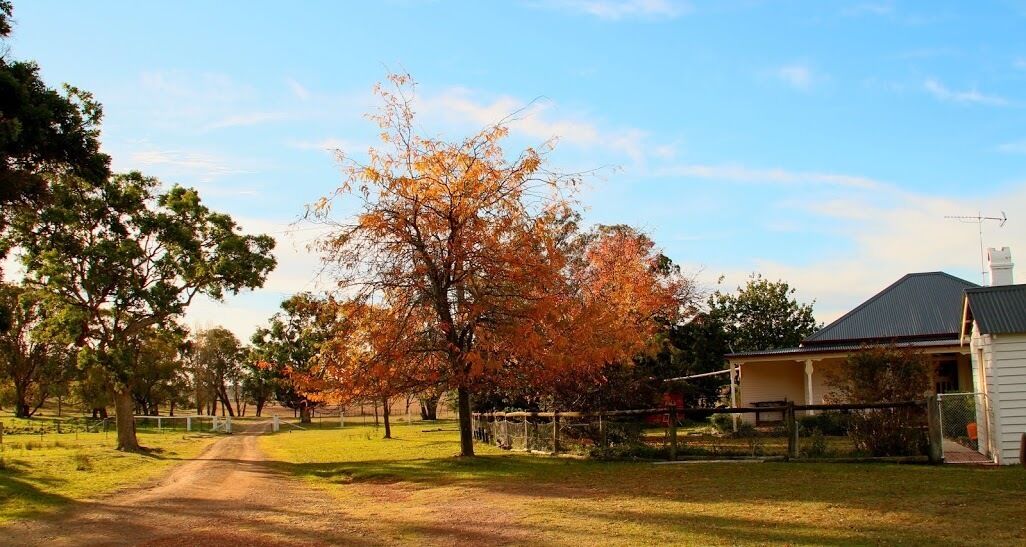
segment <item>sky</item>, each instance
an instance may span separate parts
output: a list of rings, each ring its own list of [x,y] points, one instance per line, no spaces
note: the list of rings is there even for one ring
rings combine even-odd
[[[1013,261],[1026,252],[1026,2],[564,0],[485,2],[401,0],[370,2],[177,1],[173,2],[17,0],[9,57],[36,60],[50,85],[68,82],[92,92],[104,106],[103,146],[117,170],[139,170],[172,184],[196,187],[207,204],[234,216],[247,232],[275,235],[279,265],[263,289],[193,305],[186,320],[193,327],[226,326],[245,339],[293,292],[329,289],[332,281],[319,275],[319,258],[306,248],[321,232],[297,221],[307,204],[335,190],[341,179],[334,149],[358,158],[377,142],[378,128],[364,117],[377,106],[371,88],[391,71],[408,71],[416,80],[418,126],[430,135],[458,138],[523,108],[505,146],[510,154],[558,136],[558,145],[548,158],[554,170],[596,170],[578,194],[586,223],[628,223],[644,230],[707,291],[733,289],[753,272],[791,283],[821,321],[831,321],[908,272],[940,270],[981,283],[978,225],[945,218],[952,215],[1008,216],[1008,223],[984,222],[984,245],[1012,247]]]

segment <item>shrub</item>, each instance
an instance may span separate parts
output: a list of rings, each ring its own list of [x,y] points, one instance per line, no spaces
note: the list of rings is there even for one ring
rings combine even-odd
[[[821,412],[816,414],[800,417],[798,420],[800,431],[814,432],[819,431],[822,435],[831,436],[841,436],[847,434],[850,424],[850,414],[843,412]]]
[[[834,390],[833,398],[853,403],[897,402],[922,399],[929,395],[933,382],[932,364],[923,354],[911,348],[900,348],[893,346],[867,347],[851,354],[843,365],[840,375],[831,378],[828,382]],[[860,411],[850,414],[848,434],[858,451],[873,456],[900,456],[923,454],[929,445],[925,432],[926,418],[924,409],[904,407]]]
[[[824,434],[818,429],[814,429],[807,439],[807,444],[802,446],[801,451],[803,457],[813,458],[824,457],[828,454],[828,450],[826,440]]]
[[[710,421],[715,429],[722,434],[733,434],[733,417],[729,414],[716,414],[711,417]]]

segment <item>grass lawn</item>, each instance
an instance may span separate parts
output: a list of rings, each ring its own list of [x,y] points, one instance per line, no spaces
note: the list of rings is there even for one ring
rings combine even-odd
[[[15,519],[31,517],[53,511],[70,502],[87,499],[123,487],[136,485],[156,476],[181,460],[195,456],[216,437],[210,434],[196,433],[185,435],[181,432],[155,433],[139,432],[140,444],[154,450],[148,454],[130,454],[115,451],[116,433],[112,430],[108,433],[62,433],[4,435],[1,455],[3,464],[0,473],[0,523]],[[13,424],[13,417],[4,420]]]
[[[606,544],[804,544],[827,545],[872,544],[1026,544],[1026,470],[1019,468],[982,468],[888,464],[710,463],[664,465],[624,462],[613,463],[515,454],[478,444],[479,458],[463,460],[452,457],[458,448],[455,424],[444,422],[438,425],[395,425],[392,440],[383,440],[373,426],[286,432],[261,438],[261,446],[275,465],[329,491],[347,512],[347,525],[375,537],[407,542],[448,543],[452,542]]]

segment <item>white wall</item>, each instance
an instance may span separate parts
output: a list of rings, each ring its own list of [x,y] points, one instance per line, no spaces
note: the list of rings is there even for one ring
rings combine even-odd
[[[1019,464],[1019,452],[1022,435],[1026,430],[1026,334],[980,335],[974,326],[974,332],[971,345],[973,362],[973,371],[976,388],[987,393],[990,402],[993,438],[989,439],[989,445],[999,464]],[[984,374],[980,376],[979,361],[982,354]]]

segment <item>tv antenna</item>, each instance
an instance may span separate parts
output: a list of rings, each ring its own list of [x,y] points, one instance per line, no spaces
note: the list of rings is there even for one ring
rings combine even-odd
[[[998,227],[1003,227],[1007,220],[1007,216],[1003,210],[1000,217],[993,217],[983,216],[981,211],[975,216],[945,216],[946,219],[958,220],[960,222],[978,225],[978,229],[980,250],[981,273],[983,285],[987,285],[987,278],[988,272],[986,268],[983,235],[983,226],[986,221],[993,221],[998,222]]]

